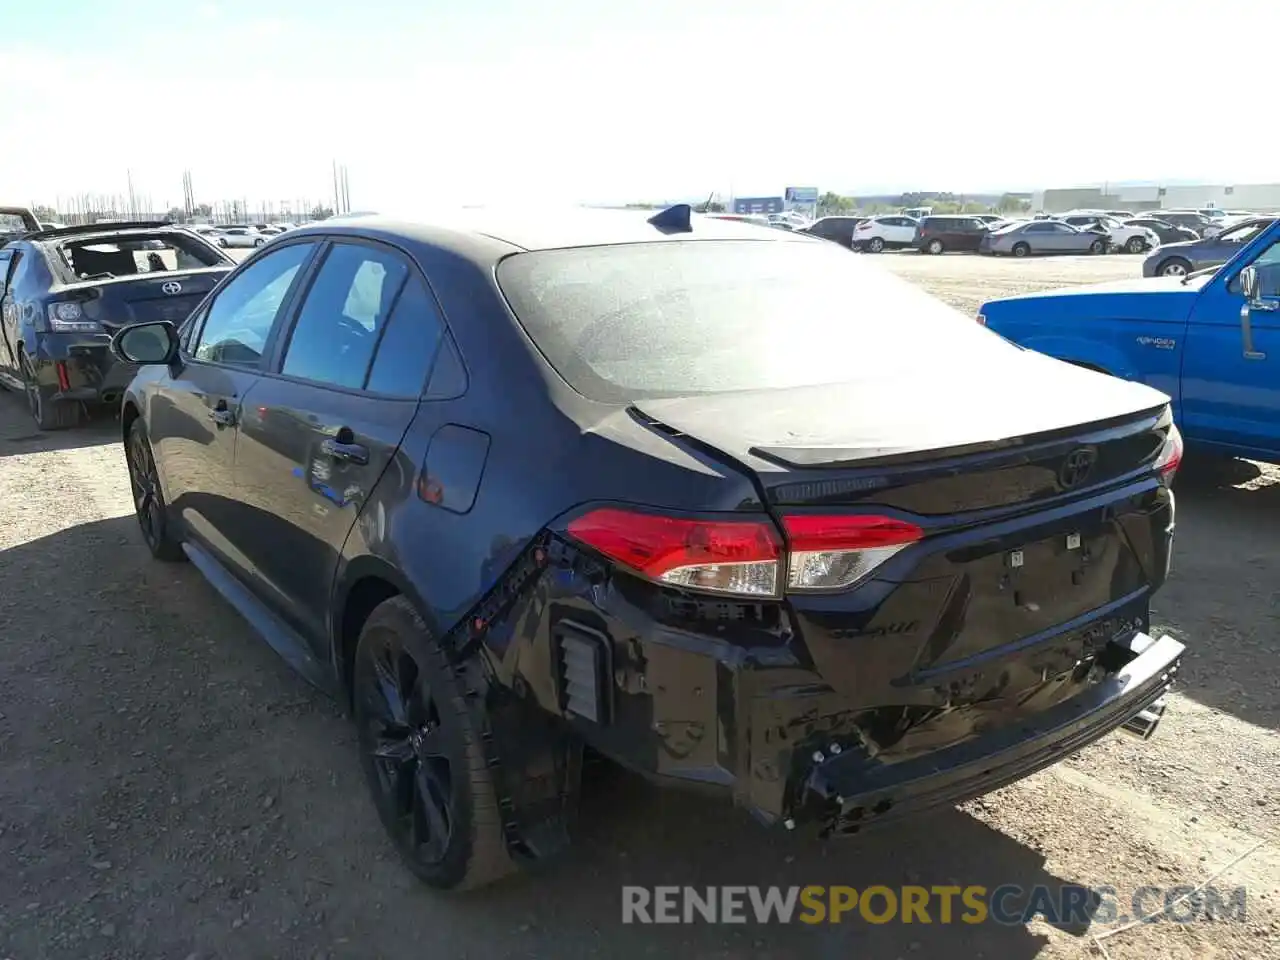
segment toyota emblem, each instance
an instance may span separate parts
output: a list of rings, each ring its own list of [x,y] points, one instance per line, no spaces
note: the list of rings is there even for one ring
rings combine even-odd
[[[176,295],[182,292],[182,285],[176,281],[168,281],[163,284],[161,288],[162,292],[167,295]]]
[[[1082,484],[1090,477],[1097,460],[1097,451],[1095,447],[1090,446],[1078,448],[1070,452],[1066,457],[1059,472],[1059,481],[1062,489],[1072,489]]]

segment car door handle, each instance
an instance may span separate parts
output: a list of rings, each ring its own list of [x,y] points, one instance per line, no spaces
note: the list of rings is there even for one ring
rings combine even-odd
[[[326,455],[335,460],[363,465],[368,464],[369,460],[369,451],[365,446],[352,442],[342,442],[333,438],[326,438],[321,445],[321,449]]]
[[[224,407],[220,407],[209,411],[208,415],[210,420],[220,427],[231,426],[235,424],[236,420],[234,412]]]

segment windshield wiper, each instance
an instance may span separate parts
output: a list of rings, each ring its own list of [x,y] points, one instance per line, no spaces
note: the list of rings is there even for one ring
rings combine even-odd
[[[89,275],[84,275],[79,278],[83,281],[89,281],[101,279],[114,279],[116,275],[109,272],[100,273]]]

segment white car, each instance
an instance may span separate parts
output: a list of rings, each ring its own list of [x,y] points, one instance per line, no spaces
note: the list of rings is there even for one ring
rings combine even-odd
[[[856,225],[852,237],[853,249],[876,253],[889,249],[908,248],[914,246],[920,222],[913,218],[902,215],[882,215],[872,217]]]
[[[1084,229],[1099,225],[1107,232],[1112,247],[1133,254],[1141,253],[1156,248],[1160,243],[1159,237],[1151,229],[1138,225],[1128,225],[1108,216],[1089,213],[1072,213],[1058,218],[1071,225]]]
[[[237,247],[256,247],[264,245],[269,238],[259,233],[256,229],[246,226],[223,226],[218,228],[208,237],[219,246],[224,248]]]

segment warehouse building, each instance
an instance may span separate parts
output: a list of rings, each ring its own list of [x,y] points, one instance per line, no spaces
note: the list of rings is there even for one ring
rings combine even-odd
[[[1137,185],[1112,184],[1099,186],[1052,189],[1036,192],[1032,198],[1032,209],[1050,213],[1058,213],[1074,209],[1120,209],[1137,211],[1190,208],[1240,209],[1255,212],[1280,212],[1280,183],[1269,184],[1221,185],[1217,184]]]

